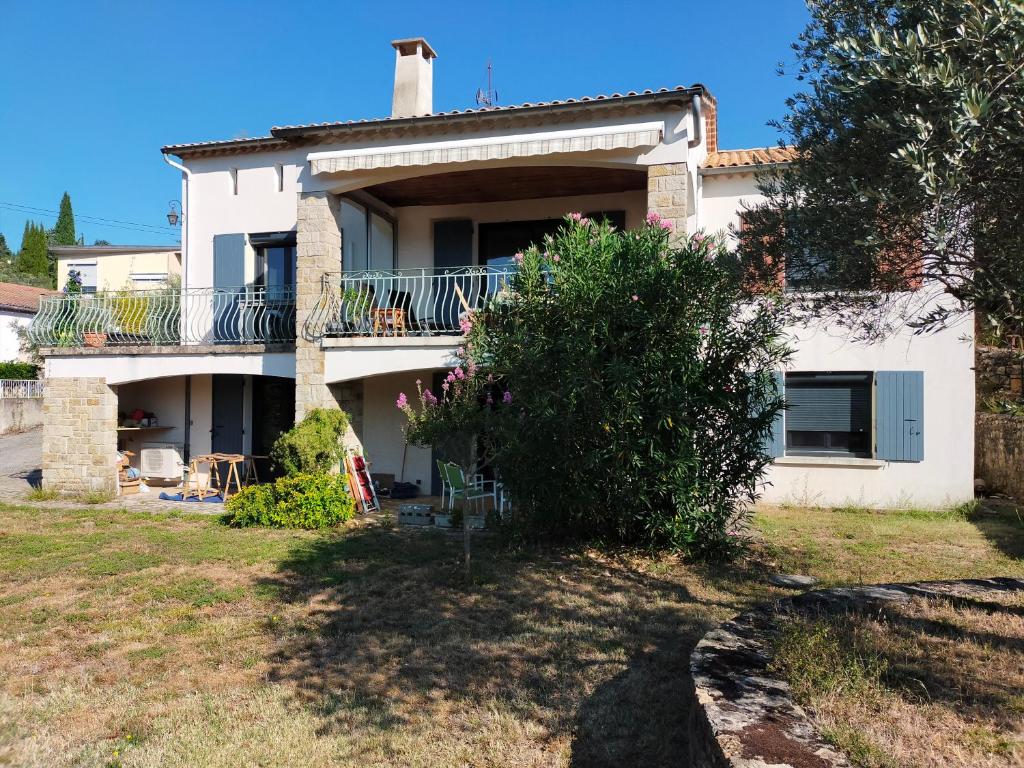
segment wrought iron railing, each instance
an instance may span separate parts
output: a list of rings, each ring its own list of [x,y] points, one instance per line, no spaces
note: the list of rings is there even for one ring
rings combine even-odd
[[[321,297],[311,313],[304,331],[309,338],[368,336],[419,336],[462,335],[460,322],[468,310],[480,308],[487,299],[507,289],[514,267],[493,267],[432,268],[333,273],[323,275]]]
[[[43,391],[43,380],[26,380],[0,379],[0,399],[15,398],[37,398],[42,397]]]
[[[29,339],[38,346],[62,347],[140,345],[225,344],[283,343],[295,341],[295,287],[289,286],[268,288],[253,287],[132,290],[47,297],[40,300],[40,307],[28,330]]]

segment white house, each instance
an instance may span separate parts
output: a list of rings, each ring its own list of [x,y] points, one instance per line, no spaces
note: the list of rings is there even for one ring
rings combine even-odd
[[[176,302],[161,301],[126,319],[122,305],[100,306],[106,343],[90,349],[77,344],[46,350],[47,408],[66,417],[45,426],[44,482],[73,490],[113,486],[118,413],[141,408],[158,416],[159,432],[140,439],[177,446],[183,457],[213,450],[263,455],[279,432],[314,406],[342,407],[352,416],[352,434],[379,473],[435,489],[430,451],[404,446],[395,397],[442,374],[459,342],[458,314],[500,285],[512,255],[557,226],[568,211],[602,214],[621,227],[638,227],[649,210],[670,219],[680,232],[728,230],[757,192],[755,173],[767,163],[786,161],[776,153],[719,151],[715,99],[703,85],[521,105],[434,113],[431,92],[435,53],[423,38],[397,41],[392,115],[387,118],[272,128],[267,136],[164,146],[165,159],[183,174],[182,292]],[[793,407],[779,428],[765,491],[767,499],[820,504],[941,505],[973,496],[973,350],[968,323],[923,339],[900,336],[883,344],[860,347],[832,329],[793,329],[798,350],[784,383]],[[33,329],[38,341],[52,343],[67,311],[57,300],[43,308]],[[89,315],[86,296],[74,321]]]
[[[21,340],[19,333],[30,325],[39,308],[39,299],[43,296],[51,295],[55,292],[43,288],[11,283],[0,283],[0,362],[11,362],[21,360],[25,357],[21,351]]]

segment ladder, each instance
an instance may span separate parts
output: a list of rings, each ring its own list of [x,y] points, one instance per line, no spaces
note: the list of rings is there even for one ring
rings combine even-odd
[[[351,451],[347,451],[344,460],[349,487],[352,495],[362,513],[380,510],[380,503],[367,465],[363,456]]]

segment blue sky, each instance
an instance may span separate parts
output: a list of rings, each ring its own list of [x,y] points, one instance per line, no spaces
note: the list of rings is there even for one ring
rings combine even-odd
[[[802,0],[731,0],[645,4],[618,2],[478,2],[456,3],[327,1],[245,2],[175,0],[155,2],[0,0],[0,47],[5,61],[0,74],[0,228],[12,249],[18,249],[26,216],[9,205],[55,210],[64,190],[69,191],[87,244],[100,237],[115,243],[176,243],[164,216],[169,200],[180,197],[179,174],[161,161],[162,144],[264,134],[274,125],[385,116],[389,113],[394,62],[390,39],[424,35],[439,54],[434,70],[435,110],[472,107],[475,90],[484,83],[487,58],[492,58],[500,104],[508,104],[704,82],[719,99],[719,143],[726,148],[772,144],[778,136],[765,122],[780,115],[794,82],[775,73],[777,62],[791,60],[789,45],[807,21]],[[135,229],[82,221],[82,216],[146,225]],[[34,217],[50,226],[55,218],[41,213]]]

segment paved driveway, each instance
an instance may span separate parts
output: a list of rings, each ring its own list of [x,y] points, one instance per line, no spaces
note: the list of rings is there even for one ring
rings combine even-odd
[[[42,427],[37,428],[24,432],[4,435],[0,435],[0,489],[22,493],[28,492],[30,484],[38,484],[41,474],[41,457]]]

